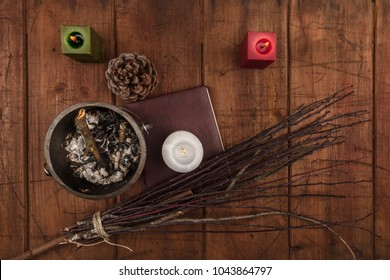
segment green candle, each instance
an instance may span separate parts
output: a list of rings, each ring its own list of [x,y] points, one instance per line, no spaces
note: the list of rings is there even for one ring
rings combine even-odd
[[[98,34],[92,27],[88,26],[61,26],[61,45],[63,54],[72,58],[80,62],[94,62],[96,63],[103,62],[103,50],[102,39]]]

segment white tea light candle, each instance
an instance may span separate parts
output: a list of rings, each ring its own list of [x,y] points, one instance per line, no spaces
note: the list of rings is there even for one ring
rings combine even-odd
[[[163,144],[162,149],[162,156],[164,161],[168,167],[177,172],[184,173],[189,172],[193,170],[199,166],[203,158],[203,148],[202,144],[198,138],[193,134],[187,131],[180,130],[172,133],[166,139]]]

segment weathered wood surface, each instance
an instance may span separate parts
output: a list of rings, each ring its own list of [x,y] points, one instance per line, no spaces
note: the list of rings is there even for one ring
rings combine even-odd
[[[26,138],[28,134],[26,130],[26,88],[25,61],[26,57],[25,46],[25,8],[20,1],[1,1],[0,8],[0,35],[2,39],[0,45],[0,166],[0,258],[5,258],[17,254],[28,247],[28,238],[27,229],[28,225],[27,210],[28,206],[27,197],[27,171]]]
[[[204,26],[204,83],[210,88],[211,96],[224,143],[227,148],[253,136],[270,125],[276,123],[287,114],[287,28],[286,30],[288,10],[287,1],[245,1],[243,5],[237,5],[237,1],[205,1]],[[232,234],[212,233],[206,233],[206,258],[214,259],[288,259],[288,232],[281,232]],[[239,61],[240,44],[247,31],[257,31],[255,30],[272,31],[277,32],[277,52],[278,60],[264,71],[256,69],[242,69],[238,67]],[[206,215],[214,217],[232,215],[237,216],[256,212],[256,210],[238,208],[244,205],[240,203],[232,205],[233,209],[208,209]],[[285,197],[277,199],[260,199],[248,202],[248,206],[269,207],[287,211],[288,199]],[[266,225],[287,226],[286,219],[277,217],[267,218],[262,218],[249,222]],[[214,231],[238,230],[236,227],[223,227],[207,226],[205,230]],[[287,177],[287,169],[276,176]]]
[[[27,163],[29,175],[28,181],[29,201],[29,228],[30,247],[34,248],[48,240],[56,237],[63,228],[88,214],[111,204],[114,200],[100,201],[91,201],[79,198],[62,189],[52,178],[45,176],[43,170],[44,160],[43,153],[45,134],[50,124],[59,113],[71,105],[84,101],[96,100],[104,102],[110,102],[112,98],[110,93],[107,89],[104,73],[106,64],[96,64],[80,63],[61,54],[60,25],[67,25],[90,24],[105,40],[105,56],[109,57],[113,50],[113,35],[114,21],[111,1],[81,1],[29,1],[27,9],[28,55],[28,157]],[[116,248],[106,245],[75,251],[75,246],[63,246],[39,257],[50,259],[108,259],[116,257]]]
[[[375,259],[390,259],[390,130],[390,113],[390,98],[386,95],[390,95],[390,73],[388,69],[388,63],[390,60],[390,53],[387,51],[390,46],[389,28],[390,20],[388,15],[390,11],[390,2],[381,0],[377,2],[376,12],[377,16],[377,24],[375,30],[375,98],[375,108],[374,112],[376,145],[374,150],[375,178],[376,181],[374,193],[374,209],[376,209],[374,231],[381,238],[375,239],[374,256]]]
[[[162,94],[203,84],[208,86],[225,146],[229,147],[277,122],[299,105],[317,100],[347,85],[354,84],[355,96],[330,110],[337,112],[349,110],[368,110],[372,122],[348,130],[345,144],[313,155],[274,176],[281,176],[327,165],[338,160],[359,160],[359,164],[342,167],[339,173],[327,174],[312,179],[327,182],[346,180],[373,180],[373,182],[353,186],[349,184],[316,188],[314,192],[346,195],[345,199],[331,198],[280,199],[269,201],[249,201],[248,206],[261,205],[287,210],[334,222],[353,220],[372,214],[357,224],[361,229],[345,227],[336,229],[351,246],[359,259],[390,259],[390,215],[389,200],[390,194],[389,105],[389,80],[387,66],[390,62],[389,47],[388,1],[349,0],[345,1],[320,0],[244,1],[191,0],[183,1],[90,0],[56,1],[43,0],[15,1],[5,0],[0,5],[0,127],[0,259],[8,258],[57,237],[60,230],[82,217],[143,189],[142,178],[135,188],[119,198],[100,201],[91,201],[78,198],[62,189],[52,178],[46,177],[43,171],[43,145],[47,129],[52,121],[63,109],[82,101],[95,100],[123,104],[122,100],[113,97],[107,89],[104,73],[108,60],[124,52],[142,52],[155,63],[159,76],[159,84],[152,95]],[[352,257],[340,240],[325,230],[304,230],[248,234],[212,233],[208,231],[232,229],[228,227],[180,227],[181,233],[169,233],[173,228],[165,228],[166,232],[134,234],[117,238],[112,241],[131,247],[134,254],[106,244],[77,250],[72,246],[59,247],[38,257],[43,259],[347,259]],[[103,38],[105,45],[105,62],[100,64],[82,64],[62,55],[59,35],[60,25],[90,24]],[[239,69],[239,44],[247,31],[277,31],[277,61],[263,70]],[[247,213],[241,209],[208,209],[191,215],[216,216]],[[252,223],[275,223],[283,226],[300,224],[295,219],[255,219]],[[299,190],[291,189],[290,194],[313,191],[308,187]]]
[[[290,49],[291,55],[290,74],[291,78],[290,90],[291,110],[303,103],[307,103],[323,97],[345,85],[353,85],[355,92],[352,98],[329,109],[339,113],[358,110],[372,110],[372,62],[373,18],[372,3],[368,1],[324,1],[320,4],[313,1],[292,1],[290,27]],[[360,164],[347,165],[340,167],[338,173],[325,174],[319,178],[311,178],[310,182],[316,181],[331,182],[355,180],[372,178],[372,122],[349,129],[346,135],[346,144],[333,147],[303,160],[292,167],[292,174],[299,173],[305,170],[333,164],[338,160],[359,160]],[[365,216],[373,212],[372,200],[373,184],[368,183],[359,185],[343,184],[316,188],[315,192],[345,195],[346,199],[327,199],[309,198],[291,202],[291,210],[323,220],[346,221]],[[351,255],[342,243],[325,230],[292,231],[291,246],[290,254],[292,259],[338,259],[350,258]],[[372,258],[373,239],[371,235],[365,231],[346,228],[338,231],[353,246],[358,258]],[[366,230],[373,230],[373,217],[371,216],[358,224]],[[307,188],[299,191],[308,192],[313,189]]]

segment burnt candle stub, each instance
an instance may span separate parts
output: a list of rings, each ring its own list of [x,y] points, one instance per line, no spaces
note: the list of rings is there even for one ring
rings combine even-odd
[[[69,133],[64,140],[64,148],[67,152],[67,156],[70,162],[70,166],[76,176],[96,185],[107,185],[122,181],[129,173],[134,174],[137,170],[140,158],[140,146],[138,138],[132,126],[122,117],[111,110],[95,109],[86,110],[81,108],[75,118],[75,128],[74,132]]]

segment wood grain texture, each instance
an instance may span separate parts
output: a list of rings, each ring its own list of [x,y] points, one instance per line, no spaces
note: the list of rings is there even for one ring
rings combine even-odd
[[[143,1],[130,0],[132,1],[119,0],[116,7],[117,23],[117,53],[130,52],[136,52],[146,55],[155,65],[158,77],[158,84],[151,96],[172,92],[201,85],[201,7],[198,0],[183,1],[179,0],[171,1],[172,0],[155,1],[151,0]],[[203,241],[202,226],[195,227],[175,227],[163,228],[159,233],[150,233],[146,232],[118,237],[118,243],[128,245],[135,251],[132,255],[122,250],[118,251],[118,258],[155,259],[201,259],[203,255]],[[142,190],[144,187],[142,181],[131,190],[125,194],[124,198]],[[202,211],[189,214],[192,217],[198,217],[202,215]],[[117,98],[117,104],[122,105],[124,101]],[[173,233],[172,230],[183,231],[180,233]]]
[[[91,201],[79,198],[61,188],[53,178],[46,177],[42,169],[44,164],[43,149],[46,132],[50,124],[59,113],[68,107],[79,102],[94,100],[104,102],[111,102],[111,96],[107,88],[104,73],[106,67],[105,63],[97,64],[80,63],[61,54],[60,26],[84,24],[92,26],[100,35],[103,39],[105,47],[105,56],[109,57],[113,51],[113,16],[111,1],[83,1],[28,1],[28,80],[28,94],[29,160],[30,224],[30,247],[34,248],[46,241],[55,238],[62,229],[88,214],[106,207],[111,204],[114,200],[96,201]],[[110,259],[115,258],[116,248],[106,245],[84,248],[76,251],[74,246],[67,245],[39,257],[46,259]]]
[[[205,1],[204,30],[204,84],[210,88],[210,92],[221,134],[225,147],[230,147],[250,137],[281,120],[287,113],[287,1],[211,1]],[[206,233],[206,259],[288,259],[288,237],[287,232],[230,234],[222,232],[246,228],[206,226],[207,231],[220,231],[220,233]],[[239,51],[241,42],[248,31],[277,32],[277,61],[263,70],[257,69],[243,69],[239,67]],[[216,217],[254,213],[257,209],[240,209],[239,206],[270,207],[286,211],[288,203],[287,198],[256,200],[232,205],[233,209],[207,209],[207,216]],[[273,218],[266,219],[262,218],[245,222],[252,224],[280,226],[287,226],[287,221],[283,218]],[[277,176],[287,176],[287,170],[283,170]]]
[[[0,259],[11,257],[24,250],[28,244],[27,227],[28,223],[27,216],[27,203],[26,182],[27,174],[25,166],[26,154],[26,119],[24,114],[26,101],[25,86],[25,28],[24,7],[21,1],[7,1],[0,2],[0,35],[2,39],[0,43],[0,153],[0,190],[1,194],[0,211]]]
[[[376,37],[375,84],[375,106],[376,136],[376,146],[375,161],[376,167],[375,206],[376,213],[375,216],[375,232],[379,237],[375,243],[375,259],[390,259],[390,190],[389,186],[390,178],[390,113],[390,74],[388,70],[388,66],[390,62],[390,53],[387,51],[390,46],[389,27],[390,21],[388,14],[390,11],[390,3],[387,1],[377,1],[376,13],[377,13]]]
[[[271,201],[253,200],[244,205],[249,206],[267,205],[332,222],[349,221],[375,213],[352,227],[334,228],[351,245],[358,259],[390,259],[390,187],[389,109],[390,79],[387,68],[390,61],[389,1],[381,0],[312,1],[308,0],[226,0],[144,0],[80,0],[62,1],[36,0],[20,1],[2,0],[0,6],[0,196],[0,259],[8,258],[55,238],[63,228],[88,214],[109,207],[116,199],[93,201],[78,198],[64,190],[53,179],[44,175],[43,145],[47,129],[56,116],[69,106],[84,101],[96,100],[123,105],[124,101],[114,97],[108,90],[104,74],[108,61],[123,52],[137,52],[145,54],[156,66],[159,84],[150,97],[204,84],[209,89],[225,147],[230,147],[282,119],[298,105],[320,99],[347,85],[354,85],[355,95],[330,110],[334,111],[367,110],[374,121],[348,130],[345,144],[317,153],[290,168],[292,176],[303,170],[327,166],[336,160],[359,160],[360,164],[345,166],[338,173],[324,174],[309,181],[375,180],[375,185],[368,183],[356,185],[344,184],[330,187],[291,189],[290,194],[314,192],[324,194],[346,195],[345,199],[329,198],[280,199]],[[224,233],[206,233],[211,230],[233,230],[237,227],[162,227],[160,232],[133,234],[112,239],[116,243],[132,247],[134,254],[105,244],[75,251],[73,246],[64,246],[40,255],[41,259],[348,259],[352,256],[339,239],[325,230],[300,230],[287,232],[234,234]],[[102,37],[105,47],[105,62],[100,64],[79,63],[61,54],[60,39],[60,25],[90,24]],[[239,47],[246,31],[275,31],[277,35],[277,61],[263,70],[239,68]],[[203,212],[194,212],[192,217],[235,215],[254,211],[238,209],[234,209],[208,209]],[[253,224],[301,225],[297,220],[280,219],[252,219]],[[135,187],[117,200],[133,195],[144,188],[142,177]],[[278,176],[288,175],[284,169]]]
[[[291,110],[303,103],[309,103],[324,97],[348,85],[354,85],[355,94],[344,102],[329,109],[333,112],[340,113],[353,110],[372,110],[372,62],[373,22],[371,1],[360,1],[351,0],[342,2],[330,1],[291,1],[290,43],[291,61],[290,67],[291,77],[290,92]],[[360,164],[342,167],[338,173],[325,174],[319,177],[311,178],[310,182],[316,181],[333,182],[348,180],[372,180],[372,123],[366,123],[348,130],[344,144],[317,153],[292,167],[292,174],[312,168],[328,166],[338,160],[359,160]],[[327,221],[351,221],[372,214],[373,187],[371,183],[355,185],[339,184],[333,187],[326,186],[314,189],[318,193],[345,195],[346,199],[326,199],[310,198],[291,202],[291,211]],[[295,259],[351,259],[351,255],[341,241],[325,230],[292,231],[290,258]],[[354,228],[335,228],[352,247],[358,259],[368,259],[372,257],[373,235],[363,230],[372,231],[374,218],[370,217],[361,222],[352,226],[361,226],[364,230]],[[314,190],[307,187],[301,192],[310,192]],[[297,221],[291,220],[291,225],[296,225]],[[291,193],[298,193],[297,189]]]

